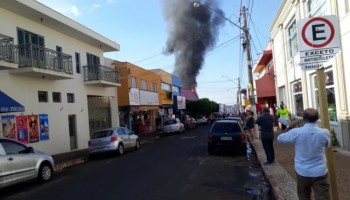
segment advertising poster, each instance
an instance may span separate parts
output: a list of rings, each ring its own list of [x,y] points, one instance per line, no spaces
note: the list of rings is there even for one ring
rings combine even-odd
[[[49,140],[49,130],[48,115],[46,114],[40,114],[39,117],[40,126],[39,130],[40,136],[40,140]]]
[[[16,118],[17,136],[18,141],[19,141],[26,144],[29,142],[28,139],[28,116],[17,116]]]
[[[14,139],[17,140],[15,122],[15,116],[13,115],[9,115],[7,116],[2,116],[2,127],[3,137],[8,138]]]
[[[38,122],[38,115],[31,115],[29,116],[28,117],[28,125],[29,125],[28,129],[29,137],[29,141],[30,143],[37,142],[39,141],[39,137]]]

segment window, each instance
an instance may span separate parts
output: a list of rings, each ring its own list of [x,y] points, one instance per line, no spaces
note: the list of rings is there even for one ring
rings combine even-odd
[[[286,103],[286,95],[285,86],[281,86],[283,87],[279,87],[278,89],[279,99],[281,103],[282,101]]]
[[[99,57],[92,54],[87,53],[87,65],[100,65],[100,59]]]
[[[46,91],[38,91],[38,98],[39,102],[48,102],[48,92]]]
[[[172,91],[178,93],[180,92],[179,87],[175,86],[172,86]]]
[[[326,14],[327,8],[327,0],[308,0],[306,3],[307,14],[310,18],[318,16],[324,16]]]
[[[141,80],[141,89],[143,90],[147,90],[147,82],[145,80]]]
[[[168,91],[172,91],[170,89],[170,85],[166,83],[161,83],[161,87],[162,89]]]
[[[155,83],[151,83],[151,91],[153,92],[157,92],[157,85]]]
[[[293,110],[296,114],[298,116],[303,116],[304,109],[303,106],[302,86],[302,84],[300,80],[292,84],[292,95],[293,105],[292,105],[294,109]]]
[[[297,35],[296,26],[296,22],[294,19],[287,29],[288,33],[288,37],[289,51],[289,57],[290,59],[294,57],[298,51]]]
[[[18,44],[20,45],[29,44],[33,44],[38,46],[43,47],[45,46],[44,41],[44,37],[39,35],[22,29],[18,29],[17,32],[18,40]]]
[[[74,103],[75,102],[75,98],[73,93],[67,93],[67,102],[70,103]]]
[[[25,146],[15,142],[11,141],[0,141],[2,146],[4,149],[5,153],[9,155],[10,154],[18,154],[24,152],[25,152],[26,148]]]
[[[76,69],[76,73],[80,73],[80,65],[81,67],[80,60],[80,53],[77,53],[76,51],[75,56]]]
[[[131,77],[131,88],[137,88],[136,82],[136,78],[135,77]]]
[[[335,92],[334,81],[333,72],[332,70],[329,70],[325,71],[326,91],[327,96],[328,108],[329,117],[330,121],[338,122],[337,121],[336,102]],[[313,95],[313,106],[317,109],[319,109],[320,108],[319,101],[318,89],[316,75],[314,74],[312,79],[313,81],[313,90],[315,95]]]
[[[61,102],[61,93],[59,92],[53,92],[52,94],[53,102],[57,103]]]

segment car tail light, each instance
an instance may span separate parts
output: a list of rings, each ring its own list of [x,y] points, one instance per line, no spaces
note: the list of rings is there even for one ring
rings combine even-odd
[[[117,137],[111,137],[110,142],[114,142],[117,141]]]
[[[210,132],[208,135],[208,139],[210,142],[213,138],[213,136]]]
[[[247,137],[246,136],[244,133],[242,133],[240,139],[241,137],[241,142],[244,143],[242,142],[246,142]]]

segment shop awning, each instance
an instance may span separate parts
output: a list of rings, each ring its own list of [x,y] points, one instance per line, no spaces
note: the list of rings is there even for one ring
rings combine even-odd
[[[6,94],[1,91],[0,92],[0,113],[20,112],[24,112],[25,111],[25,107],[16,101]]]

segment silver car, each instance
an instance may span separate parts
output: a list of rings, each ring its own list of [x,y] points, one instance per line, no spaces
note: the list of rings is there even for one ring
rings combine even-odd
[[[52,177],[54,170],[54,162],[53,158],[49,155],[34,149],[31,147],[17,141],[11,139],[5,138],[0,138],[0,188],[6,187],[17,183],[37,178],[41,182],[45,182],[49,181]]]
[[[165,134],[176,133],[180,133],[185,132],[185,127],[183,123],[182,124],[178,118],[174,118],[176,119],[169,119],[165,121],[164,120],[163,127],[163,133]]]
[[[89,156],[93,156],[100,153],[112,152],[116,152],[120,155],[124,155],[124,150],[135,149],[140,149],[141,144],[140,143],[139,137],[132,132],[132,131],[127,128],[123,127],[117,127],[113,128],[110,128],[101,130],[94,133],[93,134],[88,144],[89,148]]]

